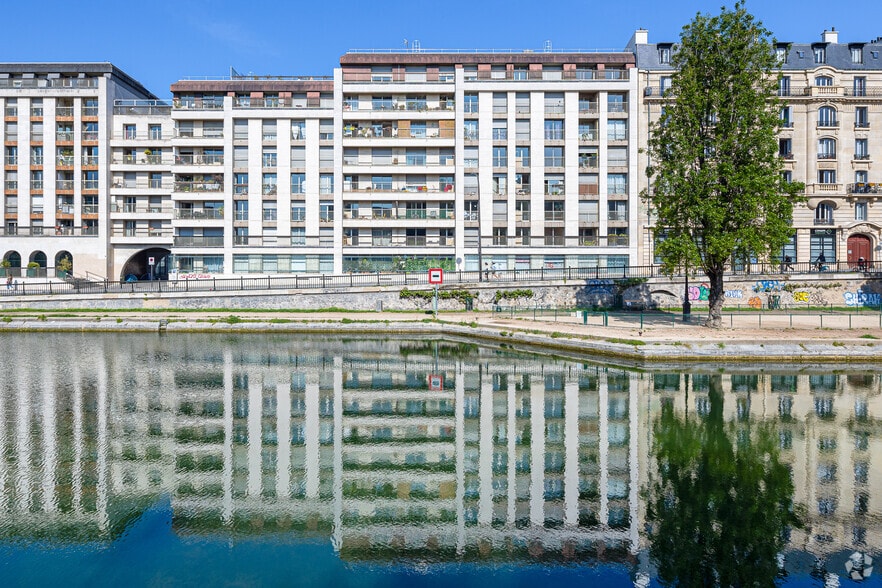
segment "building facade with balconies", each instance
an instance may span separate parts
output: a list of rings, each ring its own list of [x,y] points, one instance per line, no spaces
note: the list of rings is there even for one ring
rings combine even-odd
[[[786,179],[805,183],[806,202],[795,207],[793,218],[794,237],[780,252],[780,259],[816,263],[822,253],[827,264],[843,262],[853,266],[880,260],[882,244],[882,168],[874,163],[882,149],[882,136],[878,131],[882,124],[882,38],[863,43],[839,43],[837,31],[824,31],[819,43],[778,42],[775,47],[780,64],[778,94],[781,100],[781,121],[778,132],[779,150]],[[646,145],[652,125],[659,117],[666,102],[673,72],[670,62],[675,43],[648,43],[648,31],[638,29],[628,47],[636,53],[638,77],[640,145]],[[643,263],[654,262],[653,229],[656,223],[648,206],[641,204],[640,257]],[[649,162],[645,153],[640,153],[640,190],[651,188],[644,172]]]
[[[13,276],[44,276],[64,258],[73,259],[75,273],[106,277],[115,266],[108,244],[111,232],[108,222],[110,171],[110,141],[115,102],[122,100],[153,100],[157,98],[139,83],[109,63],[35,63],[31,64],[0,64],[0,105],[4,114],[0,135],[4,156],[2,170],[3,197],[0,204],[3,220],[0,242],[4,273]]]

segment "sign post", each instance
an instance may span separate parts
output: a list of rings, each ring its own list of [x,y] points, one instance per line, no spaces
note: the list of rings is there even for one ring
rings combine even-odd
[[[153,279],[154,267],[155,263],[155,259],[153,256],[149,256],[151,257],[148,257],[148,265],[149,267],[148,278],[151,282]]]
[[[443,284],[443,269],[439,268],[430,268],[428,271],[428,280],[430,284],[434,285],[434,292],[433,303],[434,317],[437,321],[438,309],[438,285]]]

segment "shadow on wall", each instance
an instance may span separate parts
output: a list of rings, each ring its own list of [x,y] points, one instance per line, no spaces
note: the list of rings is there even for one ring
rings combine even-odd
[[[613,280],[589,280],[584,287],[577,289],[575,293],[576,306],[580,308],[605,307],[613,307],[616,302],[618,292],[618,288]]]

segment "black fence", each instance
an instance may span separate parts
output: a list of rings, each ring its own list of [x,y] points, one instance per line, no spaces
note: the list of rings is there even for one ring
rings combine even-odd
[[[323,274],[189,278],[170,275],[168,280],[138,281],[116,281],[69,277],[63,280],[39,282],[32,280],[12,282],[0,285],[1,295],[36,295],[159,292],[190,292],[321,289],[344,289],[383,286],[430,286],[427,270],[410,272],[378,272],[335,275]],[[533,283],[545,281],[570,282],[610,281],[659,277],[666,277],[658,265],[579,268],[554,268],[444,272],[443,285],[475,286],[481,283]],[[730,270],[727,275],[735,277],[810,274],[825,275],[847,273],[857,273],[869,277],[882,277],[882,262],[870,262],[854,263],[838,262],[820,264],[803,262],[788,264],[755,264]],[[705,276],[690,273],[690,280],[700,282]],[[682,273],[672,278],[685,278]]]

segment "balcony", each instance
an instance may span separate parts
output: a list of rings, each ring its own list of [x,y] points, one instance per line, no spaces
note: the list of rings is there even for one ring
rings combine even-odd
[[[18,181],[16,180],[5,180],[4,183],[4,187],[5,191],[17,191],[18,187]]]
[[[863,161],[870,160],[871,158],[870,154],[866,153],[856,153],[854,156],[854,160]]]
[[[185,236],[175,235],[173,244],[177,247],[223,247],[224,236]]]
[[[56,180],[56,191],[74,191],[74,180]]]
[[[174,181],[174,191],[181,192],[222,192],[224,187],[222,182],[190,181]]]
[[[882,184],[874,183],[855,183],[853,184],[848,184],[847,191],[850,194],[882,194]]]
[[[627,211],[608,211],[608,221],[617,221],[619,222],[628,220],[628,215]]]
[[[74,138],[74,133],[71,131],[57,131],[56,134],[56,142],[73,142]]]
[[[565,221],[565,215],[564,211],[545,211],[544,221],[549,222],[561,222]]]
[[[56,158],[56,167],[73,167],[74,163],[74,155],[63,155]]]
[[[832,226],[834,223],[832,217],[820,218],[815,217],[814,220],[814,226]]]
[[[224,161],[224,154],[205,154],[195,155],[187,154],[185,155],[175,155],[175,164],[180,165],[223,165]]]
[[[185,208],[175,208],[175,218],[183,220],[220,220],[224,218],[224,212],[223,208],[188,209]]]
[[[584,168],[594,168],[598,167],[598,156],[594,155],[595,156],[579,156],[579,167]]]
[[[83,190],[96,191],[99,187],[99,180],[95,179],[96,180],[88,179],[87,180],[83,180],[81,185]]]
[[[74,112],[74,107],[57,106],[56,109],[56,118],[60,119],[67,118],[73,118]]]
[[[839,120],[832,120],[828,119],[826,120],[818,120],[815,128],[822,129],[839,129]]]

